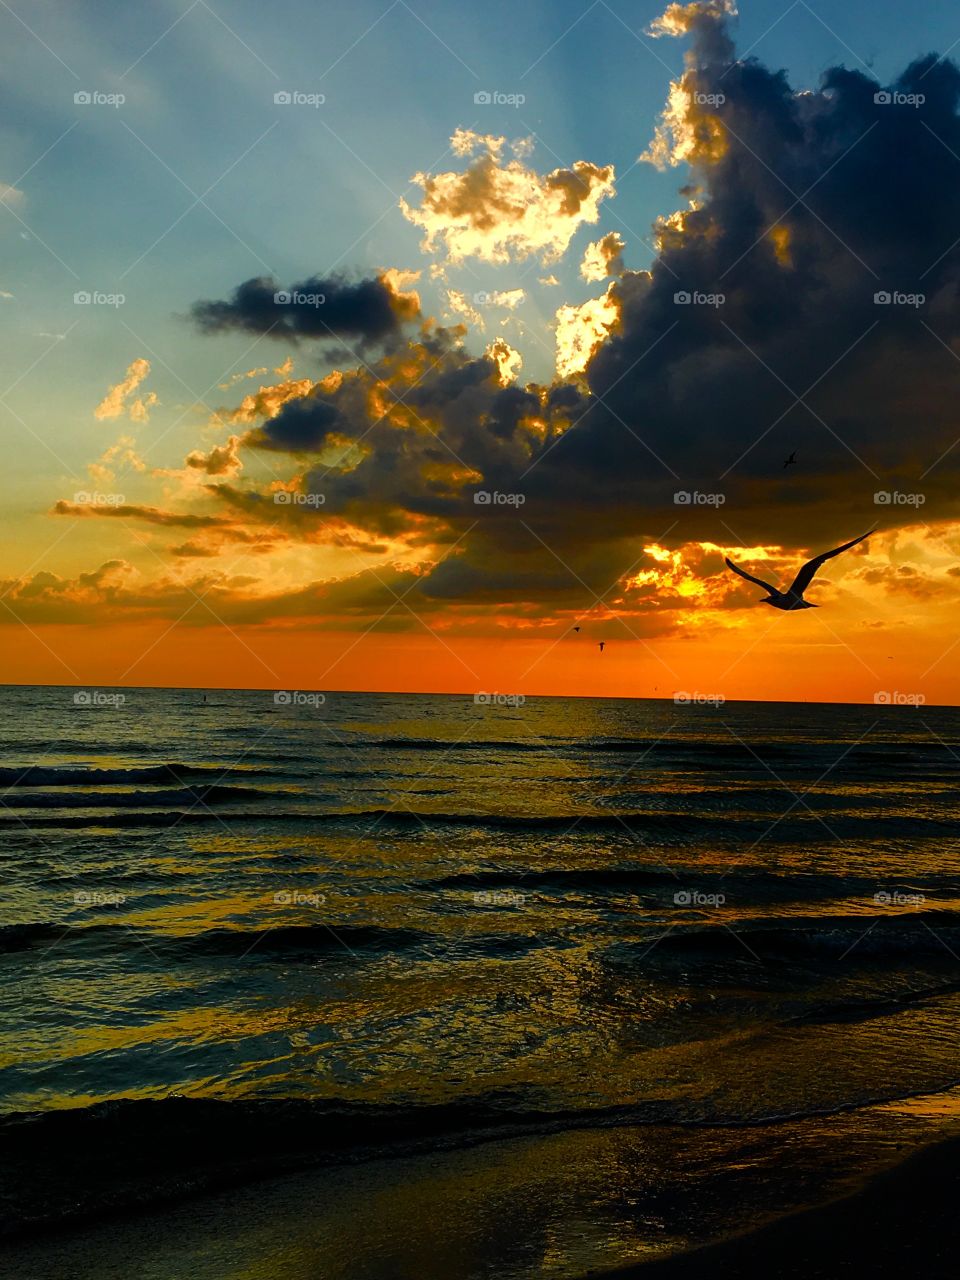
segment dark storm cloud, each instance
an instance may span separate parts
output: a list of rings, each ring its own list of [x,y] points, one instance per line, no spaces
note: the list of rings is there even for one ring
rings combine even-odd
[[[397,337],[405,322],[418,314],[416,295],[398,293],[385,276],[354,282],[342,276],[312,277],[285,288],[269,277],[252,278],[237,286],[229,300],[196,302],[191,315],[203,331],[213,333],[235,330],[296,342],[302,339],[318,340],[344,338],[364,344],[383,342]]]
[[[784,76],[752,61],[711,60],[725,46],[716,39],[714,19],[697,22],[691,86],[703,97],[724,98],[717,106],[691,108],[689,126],[697,139],[692,157],[700,207],[683,214],[682,225],[664,231],[662,253],[649,276],[615,285],[622,307],[620,328],[597,352],[587,376],[598,403],[544,466],[549,473],[572,467],[596,500],[626,498],[629,483],[639,480],[648,496],[654,476],[676,472],[676,489],[726,492],[725,520],[746,536],[801,537],[832,529],[857,515],[904,518],[872,503],[876,490],[925,491],[927,516],[957,513],[955,458],[936,464],[957,438],[954,404],[960,367],[950,346],[960,338],[958,227],[960,219],[959,77],[956,67],[931,55],[912,65],[886,93],[893,101],[875,101],[882,87],[858,71],[830,70],[817,93],[794,94]],[[717,530],[716,512],[684,512],[683,529]],[[676,303],[678,294],[723,295],[723,303]],[[877,303],[875,295],[923,295],[924,302]],[[803,464],[784,477],[781,462],[796,448]]]
[[[574,580],[599,594],[634,564],[646,539],[674,546],[694,538],[735,546],[739,540],[802,549],[854,536],[874,524],[896,526],[960,516],[958,391],[960,384],[960,74],[954,64],[929,54],[884,88],[859,71],[832,68],[816,91],[794,91],[784,73],[734,56],[721,6],[702,4],[686,23],[693,46],[683,81],[689,105],[677,153],[691,168],[694,205],[657,229],[661,250],[649,273],[626,272],[611,287],[620,318],[588,367],[583,385],[502,386],[493,360],[470,357],[442,332],[410,345],[418,379],[398,382],[388,358],[373,371],[391,390],[373,403],[371,374],[287,404],[246,441],[267,449],[324,455],[336,439],[354,441],[363,456],[338,469],[325,457],[308,467],[301,486],[325,495],[324,507],[303,518],[338,516],[378,535],[396,535],[436,521],[463,545],[423,582],[423,591],[447,599],[558,599]],[[200,304],[206,327],[266,328],[280,308],[264,306],[265,282],[247,282],[229,304]],[[476,490],[522,495],[523,504],[477,506]],[[291,334],[316,336],[313,318],[290,312]],[[799,463],[785,472],[782,461],[796,449]]]

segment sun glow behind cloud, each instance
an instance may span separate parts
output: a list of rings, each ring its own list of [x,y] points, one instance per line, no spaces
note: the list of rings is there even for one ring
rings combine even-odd
[[[871,301],[829,231],[784,202],[767,170],[773,158],[824,181],[818,197],[829,198],[864,85],[801,94],[770,75],[760,94],[730,53],[729,2],[669,6],[650,34],[684,37],[692,46],[642,158],[655,167],[688,166],[684,208],[663,214],[652,232],[658,259],[645,271],[628,265],[644,248],[605,220],[617,193],[615,170],[604,155],[562,163],[532,139],[458,128],[441,172],[418,172],[397,216],[420,237],[420,266],[335,271],[288,284],[263,275],[223,286],[224,299],[195,303],[192,322],[212,341],[235,341],[239,372],[222,375],[191,447],[163,455],[158,397],[146,381],[160,366],[132,350],[121,357],[93,418],[137,423],[85,464],[96,486],[116,488],[102,504],[51,498],[52,516],[76,523],[75,546],[89,547],[88,569],[33,572],[5,583],[11,603],[27,625],[144,625],[174,621],[201,597],[228,626],[403,637],[426,631],[459,638],[556,642],[580,617],[619,628],[617,644],[713,642],[757,620],[756,592],[725,570],[724,556],[783,577],[828,540],[864,531],[873,491],[850,489],[850,454],[866,457],[882,488],[903,485],[951,441],[951,424],[926,413],[923,451],[898,418],[876,430],[877,410],[941,398],[942,386],[919,357],[911,385],[883,386],[896,372],[888,354],[865,343],[854,360],[829,378],[814,413],[774,399],[786,385],[809,386],[872,322]],[[960,546],[947,468],[930,482],[929,530],[915,509],[878,511],[891,526],[817,583],[834,619],[848,630],[876,622],[893,631],[903,602],[921,613],[931,637],[948,626],[936,603],[957,598],[950,557]],[[726,291],[723,311],[675,304],[677,293]],[[678,507],[676,490],[711,493],[723,484],[723,505]],[[875,222],[869,230],[896,263],[903,236]],[[851,437],[846,452],[813,436],[817,419]],[[932,192],[923,203],[952,226],[953,194]],[[781,476],[782,456],[800,442],[805,468]],[[797,621],[798,636],[828,625],[827,617]],[[837,286],[836,299],[811,296],[819,279]],[[553,345],[556,375],[536,376]],[[939,244],[940,223],[911,240]],[[932,326],[954,342],[945,311]],[[843,236],[860,247],[855,215]],[[851,201],[827,209],[837,226]],[[780,114],[770,125],[764,103],[775,98]],[[606,291],[583,301],[584,282]],[[212,616],[195,608],[186,626]]]

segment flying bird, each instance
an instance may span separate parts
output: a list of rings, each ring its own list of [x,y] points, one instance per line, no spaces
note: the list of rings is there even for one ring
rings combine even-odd
[[[579,626],[574,626],[572,629],[574,633],[579,633],[581,629]]]
[[[793,451],[789,457],[783,462],[783,468],[785,469],[791,465],[796,465],[798,461],[796,455],[796,451]]]
[[[867,538],[873,530],[870,531],[837,548],[820,554],[809,561],[800,569],[788,590],[784,592],[737,566],[729,558],[725,559],[727,566],[741,577],[756,584],[768,592],[768,596],[760,602],[782,610],[790,611],[818,607],[803,600],[803,593],[809,586],[818,570],[824,562],[837,556]]]
[[[599,644],[599,649],[601,653],[604,651],[605,643],[604,641],[600,641]]]

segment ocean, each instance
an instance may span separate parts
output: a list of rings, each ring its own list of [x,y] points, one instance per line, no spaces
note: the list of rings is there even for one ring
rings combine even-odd
[[[348,1277],[357,1280],[577,1277],[670,1253],[826,1199],[960,1126],[960,822],[957,814],[960,712],[949,708],[537,698],[235,691],[0,689],[3,906],[0,916],[0,1198],[8,1256],[18,1275],[129,1276],[133,1250],[142,1277]]]

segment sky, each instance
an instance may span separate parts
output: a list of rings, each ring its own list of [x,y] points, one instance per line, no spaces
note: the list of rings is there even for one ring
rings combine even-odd
[[[0,412],[6,460],[0,531],[0,650],[8,682],[403,690],[957,703],[960,512],[957,508],[960,232],[960,14],[948,3],[731,3],[426,3],[80,3],[0,8],[7,58],[0,88]],[[805,558],[874,528],[869,540],[822,569],[808,595],[818,609],[780,614],[723,565],[727,555],[761,576],[787,583]]]

